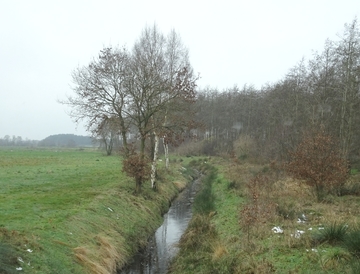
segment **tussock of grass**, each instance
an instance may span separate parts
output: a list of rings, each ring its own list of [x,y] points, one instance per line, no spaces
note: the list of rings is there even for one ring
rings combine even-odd
[[[189,224],[187,230],[181,238],[179,243],[179,247],[183,250],[198,250],[199,248],[203,248],[208,249],[212,239],[216,237],[216,232],[214,226],[210,222],[210,217],[206,215],[196,214],[192,219]]]
[[[344,246],[347,250],[353,254],[359,259],[360,257],[360,230],[356,229],[357,230],[351,231],[349,232],[344,239]]]
[[[319,243],[324,243],[324,242],[328,243],[332,245],[343,243],[345,239],[348,229],[348,225],[344,224],[339,224],[335,222],[329,225],[325,225],[324,229],[318,231],[318,233],[314,235],[314,240]]]
[[[324,270],[338,269],[342,267],[342,266],[346,264],[347,265],[352,260],[352,256],[349,252],[345,250],[340,248],[335,248],[337,249],[332,249],[324,253],[320,258],[320,262]]]
[[[185,188],[187,183],[183,181],[175,181],[174,184],[176,188],[180,191],[184,190]]]
[[[213,261],[218,261],[220,260],[229,253],[225,245],[219,242],[212,246],[213,251],[212,258]]]

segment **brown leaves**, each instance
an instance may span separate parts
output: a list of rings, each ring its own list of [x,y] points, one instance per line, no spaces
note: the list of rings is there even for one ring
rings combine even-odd
[[[135,179],[136,183],[136,192],[139,192],[142,183],[150,178],[151,171],[150,168],[149,162],[150,162],[144,155],[142,156],[141,154],[133,153],[127,158],[123,161],[123,166],[122,170],[129,176]]]
[[[346,160],[342,158],[338,147],[331,137],[331,136],[325,133],[323,129],[321,129],[314,133],[307,133],[294,152],[290,153],[291,161],[286,165],[287,170],[294,178],[304,180],[309,185],[315,187],[316,193],[320,201],[324,192],[329,193],[339,194],[340,187],[345,183],[348,176],[348,165]]]

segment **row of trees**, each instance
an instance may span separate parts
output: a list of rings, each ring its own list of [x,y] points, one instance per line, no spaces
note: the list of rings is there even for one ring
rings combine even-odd
[[[151,139],[151,178],[152,186],[155,187],[156,164],[160,139],[162,139],[166,152],[169,143],[176,141],[183,131],[188,130],[191,126],[191,104],[195,98],[196,77],[190,64],[187,49],[182,43],[178,34],[173,30],[166,36],[159,32],[157,26],[145,28],[130,51],[126,48],[104,48],[97,57],[86,66],[80,67],[74,70],[72,76],[74,84],[74,95],[61,102],[70,106],[72,110],[71,115],[76,121],[85,120],[88,130],[96,139],[101,139],[108,149],[112,147],[117,136],[121,136],[123,151],[126,158],[124,166],[126,171],[136,179],[136,190],[139,191],[146,172],[146,152],[147,140]],[[129,133],[134,133],[140,144],[138,154],[129,140]]]
[[[10,135],[6,135],[2,138],[0,138],[0,146],[36,146],[38,143],[38,141],[34,140],[26,139],[28,138],[24,139],[20,136],[16,136],[14,135],[11,137]]]
[[[201,138],[210,140],[214,143],[212,154],[220,150],[230,152],[232,148],[232,141],[237,139],[242,134],[250,136],[256,142],[258,151],[263,157],[283,159],[296,147],[302,137],[302,133],[312,128],[318,128],[323,125],[327,133],[339,141],[342,156],[348,156],[353,159],[359,155],[360,149],[360,139],[355,137],[359,135],[360,111],[360,33],[356,18],[351,24],[346,24],[344,30],[337,41],[326,40],[324,52],[315,52],[312,59],[307,62],[303,59],[291,69],[284,78],[273,84],[267,84],[259,90],[247,85],[242,88],[234,87],[220,92],[216,90],[207,89],[200,92],[196,103],[197,119],[205,125],[206,130],[196,132]]]

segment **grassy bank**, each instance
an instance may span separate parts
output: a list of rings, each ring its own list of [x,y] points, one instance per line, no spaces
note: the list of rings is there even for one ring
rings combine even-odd
[[[299,181],[295,181],[269,166],[252,164],[244,162],[238,163],[217,159],[212,159],[206,162],[216,168],[212,175],[211,194],[215,197],[212,211],[195,215],[180,243],[181,250],[171,266],[172,273],[359,273],[360,267],[359,262],[360,250],[359,213],[360,197],[353,195],[349,195],[340,197],[328,196],[324,202],[317,202],[316,197],[311,189]],[[359,177],[353,176],[347,185],[348,189],[357,189]],[[210,168],[211,172],[215,169]]]
[[[159,173],[161,179],[158,183],[158,193],[151,190],[149,184],[145,184],[141,195],[133,195],[134,183],[121,173],[121,159],[117,157],[105,157],[99,151],[84,150],[0,149],[0,272],[11,273],[19,273],[20,269],[25,273],[109,273],[116,269],[116,261],[120,267],[141,244],[145,243],[148,235],[162,223],[161,215],[168,207],[170,201],[184,184],[184,179],[176,169],[180,167],[180,163],[173,163],[174,172],[166,172],[160,166]]]

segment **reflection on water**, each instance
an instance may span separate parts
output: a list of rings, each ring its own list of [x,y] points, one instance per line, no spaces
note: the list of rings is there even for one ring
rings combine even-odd
[[[199,184],[199,179],[190,184],[173,202],[168,212],[164,216],[164,222],[157,230],[153,236],[149,240],[147,247],[134,256],[132,263],[124,269],[118,271],[119,274],[159,274],[166,273],[171,259],[177,254],[178,250],[176,244],[186,229],[189,222],[192,216],[191,206]]]

